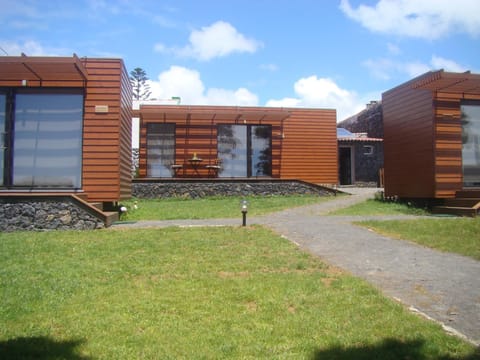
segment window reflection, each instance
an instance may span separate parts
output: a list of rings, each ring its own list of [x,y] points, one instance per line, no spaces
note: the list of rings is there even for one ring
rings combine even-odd
[[[252,138],[252,172],[251,170],[253,176],[271,176],[272,172],[271,147],[271,126],[252,126],[252,132],[251,130]]]
[[[480,104],[470,104],[466,103],[461,105],[462,127],[462,161],[463,165],[464,187],[480,187]]]
[[[39,93],[21,93],[16,95],[13,149],[13,186],[46,187],[81,188],[82,150],[83,95],[79,94]]]
[[[221,160],[222,168],[219,172],[220,177],[247,177],[247,126],[231,125],[220,125],[218,128],[218,156]]]
[[[6,118],[5,120],[6,112],[5,114],[6,106],[6,98],[5,94],[0,94],[0,186],[4,186],[4,167],[6,143],[5,144],[6,138]]]
[[[259,125],[219,125],[217,134],[218,156],[222,163],[222,168],[219,172],[219,177],[240,177],[263,176],[271,176],[271,126]]]
[[[175,124],[165,123],[160,124],[147,124],[147,177],[169,177],[172,175],[171,168],[175,161]]]

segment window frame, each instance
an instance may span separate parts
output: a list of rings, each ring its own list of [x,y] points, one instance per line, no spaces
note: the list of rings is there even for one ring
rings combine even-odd
[[[15,189],[26,189],[42,191],[43,190],[70,190],[77,191],[83,188],[83,154],[85,103],[85,88],[81,87],[37,88],[0,87],[0,93],[6,94],[5,125],[5,148],[3,170],[3,182],[0,186],[0,188]],[[15,125],[17,118],[16,110],[17,100],[17,96],[22,94],[41,95],[77,95],[81,96],[81,106],[79,139],[80,143],[78,147],[78,171],[74,175],[76,182],[71,186],[67,186],[61,183],[49,185],[41,184],[37,185],[33,184],[25,185],[16,185],[14,177],[15,163],[15,143],[16,137]]]

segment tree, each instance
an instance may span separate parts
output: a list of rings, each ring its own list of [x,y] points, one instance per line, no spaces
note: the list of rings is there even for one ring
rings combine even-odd
[[[133,90],[133,100],[148,100],[151,94],[150,87],[146,82],[149,80],[144,69],[136,68],[130,72],[130,80]]]

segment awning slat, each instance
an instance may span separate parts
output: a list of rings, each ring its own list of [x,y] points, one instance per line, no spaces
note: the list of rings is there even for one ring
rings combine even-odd
[[[412,84],[412,88],[417,89],[427,89],[436,92],[442,92],[466,94],[471,94],[480,95],[480,74],[472,74],[468,72],[464,73],[454,73],[441,71],[431,72],[426,74]]]
[[[4,56],[0,57],[0,79],[13,81],[16,80],[56,81],[60,80],[65,81],[86,81],[88,78],[88,74],[80,59],[75,55],[72,57],[39,57],[17,56]]]

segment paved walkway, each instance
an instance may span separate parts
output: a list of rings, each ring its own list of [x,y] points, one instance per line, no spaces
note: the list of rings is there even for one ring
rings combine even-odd
[[[480,262],[459,255],[443,253],[411,243],[378,235],[369,230],[353,225],[352,221],[366,218],[360,217],[324,216],[327,212],[363,201],[373,196],[375,189],[352,189],[345,189],[353,196],[341,197],[333,201],[291,209],[260,217],[248,219],[248,224],[261,224],[267,226],[302,247],[317,255],[326,262],[344,269],[356,276],[363,278],[378,288],[385,294],[398,300],[411,308],[443,324],[446,329],[465,337],[474,343],[480,345]],[[141,221],[131,224],[114,225],[114,228],[129,227],[210,226],[240,225],[241,219],[213,219],[203,220]],[[415,218],[411,216],[382,217],[382,219],[403,218]],[[438,221],[452,221],[452,219],[438,219]]]

